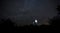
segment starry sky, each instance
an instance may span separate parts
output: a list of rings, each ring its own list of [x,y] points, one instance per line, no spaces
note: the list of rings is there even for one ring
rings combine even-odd
[[[6,19],[9,18],[17,24],[20,25],[24,25],[28,24],[28,25],[32,23],[33,21],[33,20],[37,19],[39,22],[39,24],[42,24],[46,22],[41,22],[44,20],[48,18],[48,17],[51,18],[52,18],[52,17],[57,15],[57,11],[56,8],[58,4],[58,1],[60,0],[56,1],[58,0],[0,0],[0,20],[2,18]]]

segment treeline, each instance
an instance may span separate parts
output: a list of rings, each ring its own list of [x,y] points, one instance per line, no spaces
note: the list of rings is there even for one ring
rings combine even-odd
[[[57,9],[58,11],[58,15],[54,17],[51,19],[50,19],[49,23],[51,24],[49,25],[42,25],[40,26],[36,25],[32,25],[32,24],[28,26],[28,25],[17,27],[18,26],[15,27],[13,22],[9,19],[6,20],[2,19],[1,18],[0,25],[0,32],[59,32],[60,28],[60,7],[59,5]],[[4,23],[1,23],[2,22]]]
[[[13,22],[9,19],[5,20],[3,18],[0,22],[5,22],[1,24],[0,25],[0,31],[3,32],[3,31],[6,32],[47,32],[47,31],[51,32],[55,32],[59,31],[60,21],[60,17],[58,16],[54,17],[52,17],[54,18],[50,20],[50,24],[52,25],[40,25],[42,26],[35,25],[35,26],[31,24],[31,25],[28,26],[28,25],[18,27],[16,26],[15,28],[14,23],[11,23]]]

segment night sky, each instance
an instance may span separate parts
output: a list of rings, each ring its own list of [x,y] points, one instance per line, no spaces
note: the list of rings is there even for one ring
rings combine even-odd
[[[41,22],[43,21],[49,17],[49,18],[53,18],[52,17],[57,15],[57,11],[56,8],[58,4],[58,1],[56,0],[0,0],[0,19],[3,18],[6,20],[8,18],[9,18],[17,24],[20,25],[24,25],[29,24],[27,25],[32,24],[33,20],[37,19],[39,22],[38,24],[42,24],[46,22]]]

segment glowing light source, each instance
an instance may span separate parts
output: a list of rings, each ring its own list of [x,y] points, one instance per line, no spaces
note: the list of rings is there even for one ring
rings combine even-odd
[[[37,22],[36,18],[33,23],[33,25],[37,25],[38,20]]]
[[[35,24],[36,23],[39,21],[35,20]]]

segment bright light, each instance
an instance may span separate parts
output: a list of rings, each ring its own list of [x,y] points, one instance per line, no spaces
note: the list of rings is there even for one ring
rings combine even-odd
[[[36,23],[39,21],[35,20],[35,24]]]

